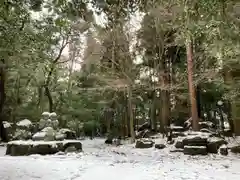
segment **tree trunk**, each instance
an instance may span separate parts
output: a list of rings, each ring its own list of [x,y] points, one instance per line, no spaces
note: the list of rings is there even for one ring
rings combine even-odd
[[[198,131],[199,129],[199,123],[198,112],[197,107],[196,94],[193,77],[193,45],[191,40],[186,43],[187,61],[188,77],[189,93],[191,108],[192,123],[192,127],[194,131]]]
[[[45,93],[46,97],[47,95],[49,106],[49,111],[50,113],[54,111],[54,107],[53,107],[54,105],[53,100],[49,87],[52,75],[54,70],[55,64],[56,63],[52,63],[51,66],[49,73],[48,73],[46,81],[44,85]]]
[[[131,142],[134,143],[135,141],[135,137],[134,124],[133,113],[132,98],[132,88],[130,84],[127,89],[128,91],[128,106],[130,121],[130,128],[131,138]]]
[[[152,123],[152,127],[154,131],[157,131],[157,127],[156,116],[156,97],[157,99],[155,90],[153,90],[152,97],[152,105],[150,109],[150,119]]]
[[[6,96],[5,91],[5,63],[4,59],[2,59],[0,65],[0,136],[3,142],[7,142],[8,140],[8,138],[6,130],[4,127],[3,122],[4,115],[3,112],[4,105]]]

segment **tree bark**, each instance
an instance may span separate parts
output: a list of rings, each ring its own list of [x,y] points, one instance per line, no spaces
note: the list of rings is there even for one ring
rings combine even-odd
[[[3,142],[7,142],[8,140],[8,138],[6,130],[4,127],[3,122],[4,115],[3,112],[4,105],[6,97],[5,90],[5,63],[4,59],[2,59],[0,65],[0,136]]]
[[[132,143],[136,142],[135,141],[135,137],[134,124],[133,110],[132,101],[132,88],[130,84],[127,89],[128,91],[128,106],[130,121],[130,130]]]
[[[189,93],[191,108],[192,123],[192,127],[194,131],[198,131],[199,129],[199,123],[198,112],[197,107],[196,94],[193,77],[193,46],[191,38],[186,44],[187,60],[188,78]]]

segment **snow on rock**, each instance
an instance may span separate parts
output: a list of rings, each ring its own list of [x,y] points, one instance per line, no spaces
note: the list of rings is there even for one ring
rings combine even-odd
[[[6,121],[3,121],[3,124],[4,128],[11,128],[13,123],[10,123]]]
[[[30,141],[12,141],[7,144],[7,146],[6,155],[17,156],[21,156],[35,154],[47,155],[48,154],[54,154],[58,152],[63,151],[64,152],[67,148],[71,146],[74,147],[78,151],[82,151],[82,146],[81,142],[76,140],[54,141],[34,141],[28,140]]]
[[[22,120],[17,123],[17,126],[24,127],[29,127],[33,124],[32,123],[30,120],[26,119]]]

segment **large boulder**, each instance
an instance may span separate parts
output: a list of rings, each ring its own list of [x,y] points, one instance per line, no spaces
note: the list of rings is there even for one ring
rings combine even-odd
[[[139,149],[149,148],[153,147],[154,143],[152,140],[148,139],[140,139],[136,141],[135,149],[136,148],[141,148]]]
[[[227,141],[221,138],[213,137],[212,137],[208,139],[207,150],[209,153],[218,153],[219,148],[223,145],[228,143],[227,142]]]
[[[55,140],[55,132],[53,128],[51,127],[47,127],[45,128],[41,131],[36,133],[32,136],[32,139],[35,141],[43,141],[41,140],[47,141],[51,141]]]
[[[207,137],[193,136],[189,136],[184,139],[183,140],[183,145],[186,146],[207,146]]]
[[[185,155],[207,155],[207,150],[206,146],[184,146],[184,151],[183,151]]]

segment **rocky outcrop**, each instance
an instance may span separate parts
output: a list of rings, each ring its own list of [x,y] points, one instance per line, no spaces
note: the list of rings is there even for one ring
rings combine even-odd
[[[64,141],[12,141],[7,144],[7,146],[6,155],[15,156],[22,156],[34,154],[46,155],[50,154],[54,154],[58,152],[67,152],[71,151],[69,149],[73,150],[71,149],[74,149],[69,147],[74,147],[76,151],[74,152],[78,152],[82,151],[82,145],[80,141],[74,140],[66,140]]]

